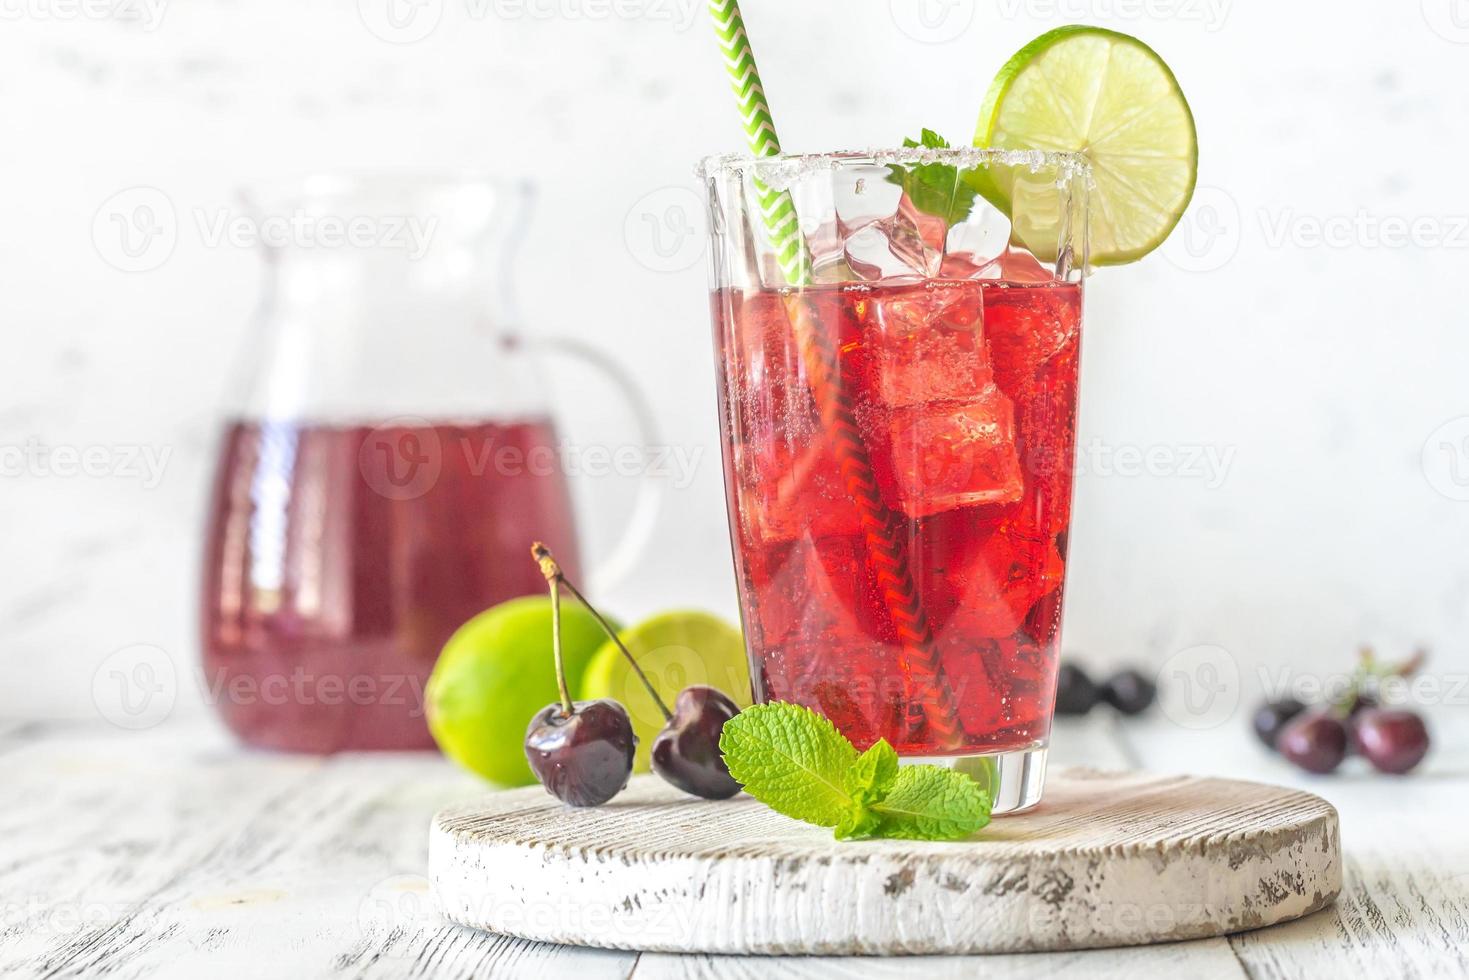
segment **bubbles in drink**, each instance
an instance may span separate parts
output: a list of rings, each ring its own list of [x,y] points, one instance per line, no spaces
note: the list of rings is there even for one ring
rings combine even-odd
[[[824,333],[871,468],[881,507],[860,506],[810,394],[808,368],[778,292],[725,290],[715,298],[724,355],[722,390],[728,415],[732,514],[757,696],[805,703],[823,711],[860,745],[884,736],[904,754],[991,751],[1029,746],[1047,735],[1057,650],[1073,456],[1080,285],[1052,281],[1029,256],[1013,255],[968,269],[978,275],[1013,274],[1015,278],[924,279],[812,286],[802,296]],[[905,653],[883,590],[883,556],[872,554],[863,526],[877,515],[895,521],[961,725],[963,745],[940,747],[927,727],[919,690],[903,671]]]

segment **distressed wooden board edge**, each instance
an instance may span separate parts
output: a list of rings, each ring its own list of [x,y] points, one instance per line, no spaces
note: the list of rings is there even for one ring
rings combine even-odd
[[[803,860],[783,847],[765,855],[744,849],[713,856],[609,842],[606,847],[564,847],[548,840],[488,839],[463,820],[474,808],[454,807],[436,817],[430,839],[430,874],[436,900],[447,917],[462,924],[546,942],[666,952],[851,955],[1011,952],[1084,949],[1213,937],[1301,918],[1331,904],[1341,890],[1340,835],[1336,810],[1308,793],[1280,790],[1293,805],[1315,801],[1289,833],[1188,838],[1188,845],[1074,850],[987,863],[978,847],[907,855],[885,841],[883,851],[840,843],[845,860]],[[639,832],[636,815],[624,813],[609,820],[609,833]]]

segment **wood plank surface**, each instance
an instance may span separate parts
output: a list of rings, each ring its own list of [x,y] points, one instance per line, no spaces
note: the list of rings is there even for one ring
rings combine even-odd
[[[592,980],[627,976],[636,955],[565,949],[504,939],[445,925],[428,904],[424,866],[428,815],[441,805],[483,788],[432,754],[387,754],[324,759],[243,751],[211,727],[124,733],[109,729],[59,730],[4,757],[8,805],[0,808],[0,890],[6,914],[0,925],[0,977],[345,977],[558,975]]]
[[[938,980],[973,980],[977,977],[1001,977],[1014,980],[1142,980],[1147,978],[1184,976],[1189,980],[1245,980],[1249,976],[1223,938],[1155,946],[1067,952],[912,958],[830,957],[737,957],[643,953],[637,964],[633,980],[894,980],[909,980],[916,976]]]
[[[1324,976],[1417,977],[1469,978],[1469,833],[1464,828],[1469,805],[1469,725],[1460,708],[1444,707],[1426,712],[1434,739],[1434,749],[1419,771],[1405,778],[1372,774],[1362,760],[1349,759],[1335,775],[1316,776],[1302,772],[1266,750],[1246,732],[1247,716],[1241,711],[1219,726],[1192,732],[1157,716],[1122,727],[1118,735],[1143,766],[1155,772],[1194,772],[1259,779],[1316,792],[1339,809],[1346,869],[1343,893],[1333,907],[1306,919],[1228,938],[1231,946],[1253,977],[1306,979]]]
[[[588,950],[513,940],[445,924],[426,902],[426,827],[435,809],[482,794],[484,787],[432,755],[345,756],[324,760],[244,751],[207,720],[179,720],[142,733],[101,726],[45,725],[14,719],[0,727],[0,976],[141,978],[368,977],[720,977],[765,979],[912,975],[912,960],[708,957]],[[1219,978],[1458,977],[1469,975],[1469,837],[1461,828],[1469,800],[1469,732],[1459,716],[1433,716],[1435,751],[1422,775],[1396,780],[1368,776],[1355,769],[1337,778],[1306,778],[1255,747],[1238,718],[1207,732],[1187,732],[1161,718],[1123,723],[1105,715],[1057,722],[1052,764],[1202,773],[1300,786],[1327,798],[1340,810],[1346,854],[1346,887],[1336,907],[1297,922],[1232,937],[1133,949],[922,960],[923,971],[938,976],[1138,978],[1155,974]]]

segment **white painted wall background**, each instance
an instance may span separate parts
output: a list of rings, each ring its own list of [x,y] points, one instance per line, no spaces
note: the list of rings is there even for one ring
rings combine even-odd
[[[1201,189],[1188,231],[1195,246],[1099,275],[1091,284],[1081,443],[1230,454],[1224,479],[1089,472],[1078,485],[1066,647],[1097,662],[1199,667],[1195,644],[1222,645],[1251,697],[1265,667],[1344,668],[1356,643],[1373,639],[1390,652],[1429,642],[1442,672],[1466,670],[1469,556],[1469,489],[1469,325],[1463,299],[1469,252],[1463,160],[1469,148],[1469,7],[1461,1],[1069,0],[746,0],[745,11],[789,150],[889,144],[924,124],[964,139],[993,70],[1026,39],[1057,23],[1081,19],[1144,35],[1178,71],[1201,128]],[[739,145],[722,71],[696,0],[624,0],[629,16],[593,16],[598,0],[427,1],[420,12],[438,25],[417,43],[389,44],[369,30],[389,0],[197,0],[167,4],[153,27],[110,19],[64,19],[66,0],[3,0],[0,5],[0,446],[145,446],[171,453],[161,482],[8,472],[0,481],[0,715],[93,715],[92,674],[111,652],[141,642],[165,649],[185,680],[177,711],[200,710],[192,685],[196,560],[215,427],[225,409],[231,354],[244,342],[261,280],[253,253],[205,245],[187,222],[168,261],[149,272],[121,273],[101,259],[90,230],[99,205],[134,184],[160,188],[180,214],[226,206],[241,181],[327,169],[490,169],[537,179],[541,201],[518,266],[526,320],[603,346],[645,384],[672,443],[705,451],[695,482],[671,493],[653,559],[605,600],[628,618],[674,604],[735,611],[717,455],[703,261],[671,274],[650,270],[624,237],[655,190],[695,187],[689,167],[702,154]],[[1336,246],[1309,241],[1311,223],[1363,214],[1371,222],[1423,218],[1450,242],[1386,247],[1358,230]],[[626,420],[604,408],[605,390],[568,373],[560,385],[566,429],[613,437]],[[627,501],[619,491],[583,493],[588,549],[605,547]]]

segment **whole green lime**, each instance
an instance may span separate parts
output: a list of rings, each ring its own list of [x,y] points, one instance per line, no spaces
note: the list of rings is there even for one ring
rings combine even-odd
[[[457,630],[446,644],[425,688],[426,712],[429,728],[442,751],[455,762],[497,784],[512,786],[535,782],[524,753],[524,737],[533,714],[560,697],[555,675],[552,639],[552,609],[549,597],[537,596],[506,601],[478,615]],[[561,601],[562,650],[569,690],[577,691],[590,658],[606,637],[592,615],[576,601]]]
[[[699,611],[679,610],[657,614],[627,629],[619,630],[619,636],[666,705],[671,708],[683,687],[704,684],[721,690],[742,708],[751,705],[751,686],[744,642],[740,629],[714,615]],[[587,666],[580,689],[580,699],[612,698],[625,706],[639,741],[635,762],[636,771],[649,772],[652,742],[665,723],[660,711],[618,647],[609,638],[594,655]]]

